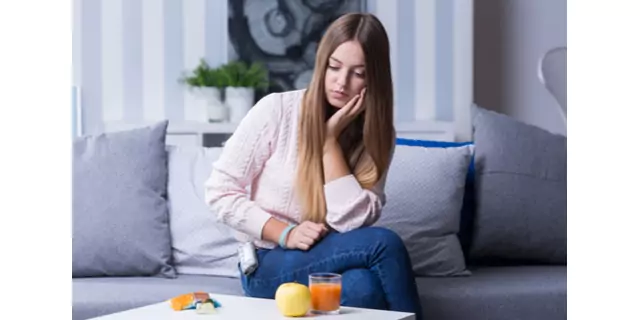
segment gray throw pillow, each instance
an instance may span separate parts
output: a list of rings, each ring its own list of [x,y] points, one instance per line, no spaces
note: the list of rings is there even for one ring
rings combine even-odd
[[[411,258],[415,275],[420,276],[466,276],[471,274],[466,267],[464,256],[457,234],[460,226],[460,214],[463,202],[466,178],[473,152],[473,145],[443,148],[402,145],[398,144],[390,167],[385,189],[387,202],[376,225],[395,231],[403,240]]]
[[[169,170],[168,193],[171,231],[174,265],[179,274],[206,275],[228,277],[239,277],[237,251],[239,243],[234,236],[234,231],[229,227],[216,221],[216,214],[209,209],[204,198],[205,182],[211,174],[213,162],[218,158],[222,148],[211,148],[196,146],[166,146],[169,153]]]
[[[470,258],[475,263],[534,262],[539,263],[566,264],[566,235],[567,221],[566,217],[567,163],[566,152],[567,142],[566,137],[550,133],[542,129],[519,122],[507,116],[478,107],[474,122],[474,137],[476,148],[476,196],[477,206]]]
[[[174,278],[176,273],[171,263],[171,249],[167,197],[167,156],[165,148],[165,135],[168,122],[164,121],[153,126],[121,132],[107,133],[79,138],[73,141],[73,204],[72,277],[110,276],[160,276]]]

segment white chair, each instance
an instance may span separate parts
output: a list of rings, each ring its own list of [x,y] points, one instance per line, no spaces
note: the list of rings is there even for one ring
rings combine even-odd
[[[566,126],[567,114],[567,47],[557,47],[550,50],[542,56],[539,62],[538,69],[538,76],[541,82],[558,103],[559,112]]]

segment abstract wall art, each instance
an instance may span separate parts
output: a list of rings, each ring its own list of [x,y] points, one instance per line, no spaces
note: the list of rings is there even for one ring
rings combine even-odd
[[[248,0],[242,1],[228,0],[229,21],[228,21],[229,59],[237,59],[249,62],[258,61],[264,63],[270,71],[270,80],[272,84],[269,91],[276,92],[303,88],[308,85],[312,74],[317,46],[322,36],[330,24],[341,15],[350,12],[366,12],[366,0],[296,0],[292,1],[278,0]]]

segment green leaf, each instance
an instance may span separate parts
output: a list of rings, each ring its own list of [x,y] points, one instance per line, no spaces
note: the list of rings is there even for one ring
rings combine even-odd
[[[190,86],[199,87],[216,87],[220,88],[227,87],[247,87],[260,89],[264,89],[268,88],[269,82],[268,78],[269,74],[265,66],[259,62],[254,62],[249,65],[241,61],[232,61],[217,68],[211,68],[204,59],[201,59],[199,65],[195,67],[190,74],[182,77],[180,82]]]

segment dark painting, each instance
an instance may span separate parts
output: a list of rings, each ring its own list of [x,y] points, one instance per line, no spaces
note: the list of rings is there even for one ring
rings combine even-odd
[[[309,84],[313,70],[315,55],[318,43],[329,25],[338,17],[345,13],[354,12],[365,12],[365,0],[228,0],[229,16],[228,24],[229,32],[229,60],[239,59],[249,63],[259,61],[265,64],[269,70],[271,85],[268,91],[263,93],[284,91],[304,88]]]

